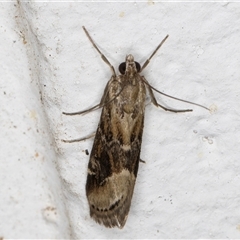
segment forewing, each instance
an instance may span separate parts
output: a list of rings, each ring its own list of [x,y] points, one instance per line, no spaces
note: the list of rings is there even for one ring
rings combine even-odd
[[[103,224],[107,227],[117,227],[122,228],[126,221],[130,207],[139,163],[142,137],[144,117],[145,92],[145,86],[141,82],[136,86],[128,85],[124,84],[122,78],[118,79],[112,79],[108,84],[106,92],[107,92],[104,102],[111,102],[104,106],[102,112],[95,138],[88,167],[88,174],[86,186],[86,191],[90,209],[90,214],[98,223]],[[116,97],[114,96],[119,92],[122,92]],[[114,101],[109,101],[114,98]]]

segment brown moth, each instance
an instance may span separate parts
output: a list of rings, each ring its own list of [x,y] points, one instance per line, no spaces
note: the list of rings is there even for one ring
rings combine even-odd
[[[192,109],[180,110],[170,109],[163,106],[158,103],[153,93],[153,90],[169,97],[172,97],[159,91],[150,85],[144,77],[140,75],[143,69],[147,66],[151,59],[168,37],[168,35],[164,38],[144,64],[142,68],[139,63],[134,61],[134,57],[130,54],[126,56],[126,60],[119,65],[120,75],[116,75],[114,68],[97,47],[90,36],[85,27],[83,29],[96,50],[99,52],[103,60],[111,68],[112,76],[106,86],[101,100],[99,104],[87,110],[73,113],[63,113],[67,115],[74,115],[86,113],[102,107],[102,111],[89,160],[86,187],[86,193],[89,204],[91,217],[98,223],[110,227],[116,227],[123,228],[127,219],[130,207],[139,165],[144,120],[146,93],[148,91],[152,102],[155,106],[160,107],[167,111],[176,112],[188,112]],[[173,97],[172,98],[208,109],[201,105]],[[66,142],[74,142],[86,139],[86,138],[71,140],[62,140]]]

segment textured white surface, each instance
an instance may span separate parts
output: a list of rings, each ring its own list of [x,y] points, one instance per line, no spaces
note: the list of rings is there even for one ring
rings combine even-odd
[[[240,9],[238,3],[155,3],[151,1],[140,3],[28,3],[19,1],[19,3],[1,3],[0,12],[0,41],[1,55],[0,84],[1,118],[0,201],[0,237],[9,238],[166,238],[240,238],[240,200],[239,196],[240,182],[239,118],[240,38]],[[175,114],[166,112],[151,105],[147,105],[141,157],[147,162],[140,165],[139,172],[128,220],[123,230],[108,229],[95,223],[90,217],[85,192],[86,171],[89,157],[85,155],[84,149],[91,150],[93,139],[71,144],[62,143],[60,139],[72,139],[85,136],[95,131],[100,115],[100,110],[81,116],[62,116],[61,111],[71,112],[86,109],[98,103],[104,88],[111,75],[110,70],[92,46],[82,29],[83,25],[87,28],[94,40],[115,68],[124,60],[126,54],[132,53],[141,65],[167,33],[171,35],[159,52],[153,59],[143,74],[152,85],[166,93],[211,107],[212,113],[194,106],[192,113]],[[188,108],[192,106],[156,95],[159,101],[176,108]]]

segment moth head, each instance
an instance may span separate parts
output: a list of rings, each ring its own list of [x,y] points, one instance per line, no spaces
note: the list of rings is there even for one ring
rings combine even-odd
[[[130,75],[134,75],[134,74],[139,72],[141,71],[141,67],[139,63],[135,61],[134,62],[134,57],[130,54],[126,56],[126,58],[125,62],[121,63],[119,66],[119,72],[123,75],[127,74]]]

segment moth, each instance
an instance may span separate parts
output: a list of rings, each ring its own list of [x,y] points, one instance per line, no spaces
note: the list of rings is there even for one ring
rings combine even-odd
[[[168,37],[168,35],[163,39],[151,55],[145,62],[142,67],[136,62],[131,54],[127,55],[125,61],[119,65],[119,69],[120,75],[116,75],[115,69],[95,44],[85,27],[82,27],[93,46],[98,52],[103,60],[111,69],[112,75],[106,86],[100,103],[89,109],[84,111],[70,113],[62,112],[66,115],[76,115],[86,113],[99,108],[103,108],[95,136],[88,166],[86,189],[86,193],[90,210],[90,216],[98,223],[110,228],[114,227],[123,228],[127,219],[139,166],[142,138],[144,123],[144,119],[146,92],[150,95],[151,101],[156,107],[160,107],[167,111],[176,112],[189,112],[193,109],[178,110],[166,108],[158,103],[153,93],[155,91],[169,97],[172,97],[155,89],[157,88],[152,87],[141,73],[146,67],[152,58]],[[201,105],[173,97],[172,98],[208,109]],[[83,138],[72,140],[62,140],[66,142],[74,142],[83,140]]]

